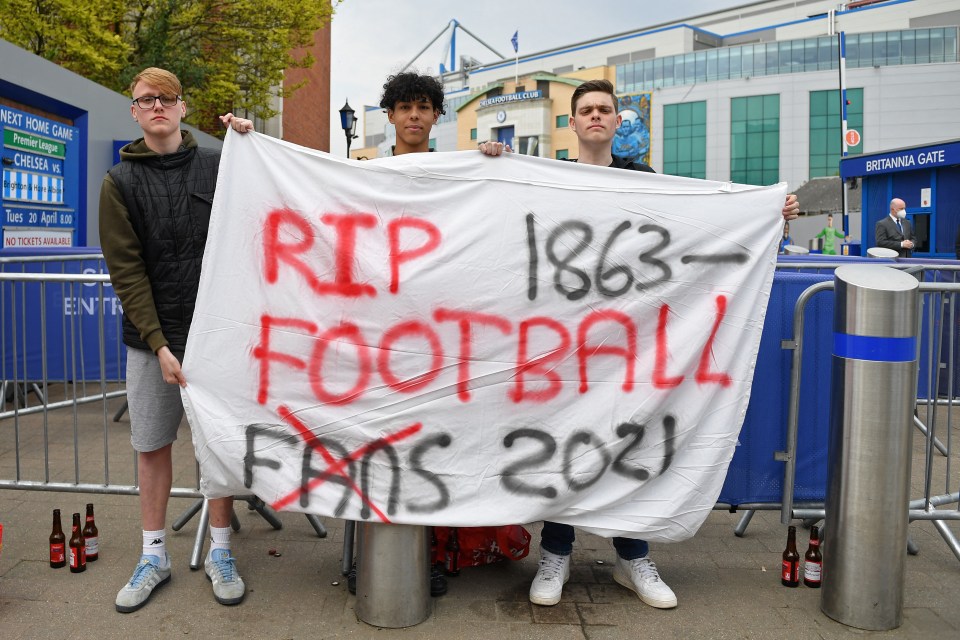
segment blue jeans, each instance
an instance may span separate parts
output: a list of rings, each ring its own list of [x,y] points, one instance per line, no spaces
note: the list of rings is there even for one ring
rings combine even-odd
[[[552,553],[565,556],[572,554],[572,545],[575,539],[575,532],[573,526],[547,521],[545,521],[541,535],[541,547]],[[643,540],[619,537],[613,537],[613,544],[617,552],[618,556],[626,560],[631,560],[648,556],[648,543]]]

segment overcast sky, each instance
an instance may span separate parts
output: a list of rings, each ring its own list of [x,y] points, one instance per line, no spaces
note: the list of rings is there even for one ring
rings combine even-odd
[[[474,0],[344,0],[337,5],[332,27],[331,100],[331,153],[345,155],[345,138],[336,113],[347,99],[361,118],[364,105],[377,105],[385,77],[401,69],[454,19],[504,56],[512,56],[511,35],[519,30],[519,53],[523,55],[694,16],[728,7],[749,4],[751,0]],[[449,41],[449,31],[416,60],[415,67],[422,73],[437,73]],[[484,63],[499,59],[461,30],[457,30],[457,55],[470,55]],[[355,147],[363,145],[362,118],[356,128],[360,138],[353,143]]]

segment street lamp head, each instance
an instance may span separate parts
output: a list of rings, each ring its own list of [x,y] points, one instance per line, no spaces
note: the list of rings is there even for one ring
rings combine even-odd
[[[344,106],[339,111],[341,122],[341,126],[347,136],[352,138],[356,127],[355,111],[350,106],[347,100]]]

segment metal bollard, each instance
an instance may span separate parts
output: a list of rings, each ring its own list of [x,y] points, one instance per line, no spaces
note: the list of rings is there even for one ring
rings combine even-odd
[[[846,625],[869,630],[890,630],[902,624],[912,445],[912,417],[916,399],[918,280],[890,267],[859,264],[840,267],[835,272],[834,345],[826,529],[823,546],[823,583],[820,609],[831,618]]]
[[[361,621],[377,627],[394,628],[408,627],[421,623],[430,616],[432,604],[430,595],[429,536],[425,526],[372,523],[357,523],[357,546],[356,615]]]

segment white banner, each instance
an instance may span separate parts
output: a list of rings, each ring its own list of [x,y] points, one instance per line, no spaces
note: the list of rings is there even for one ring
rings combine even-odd
[[[207,497],[254,493],[276,508],[358,520],[464,526],[558,520],[604,535],[625,534],[656,541],[686,539],[702,524],[720,491],[746,409],[774,269],[786,185],[761,188],[602,168],[522,156],[486,157],[476,151],[416,154],[364,162],[344,160],[259,135],[230,134],[225,143],[196,311],[183,368],[189,385],[183,391]]]

